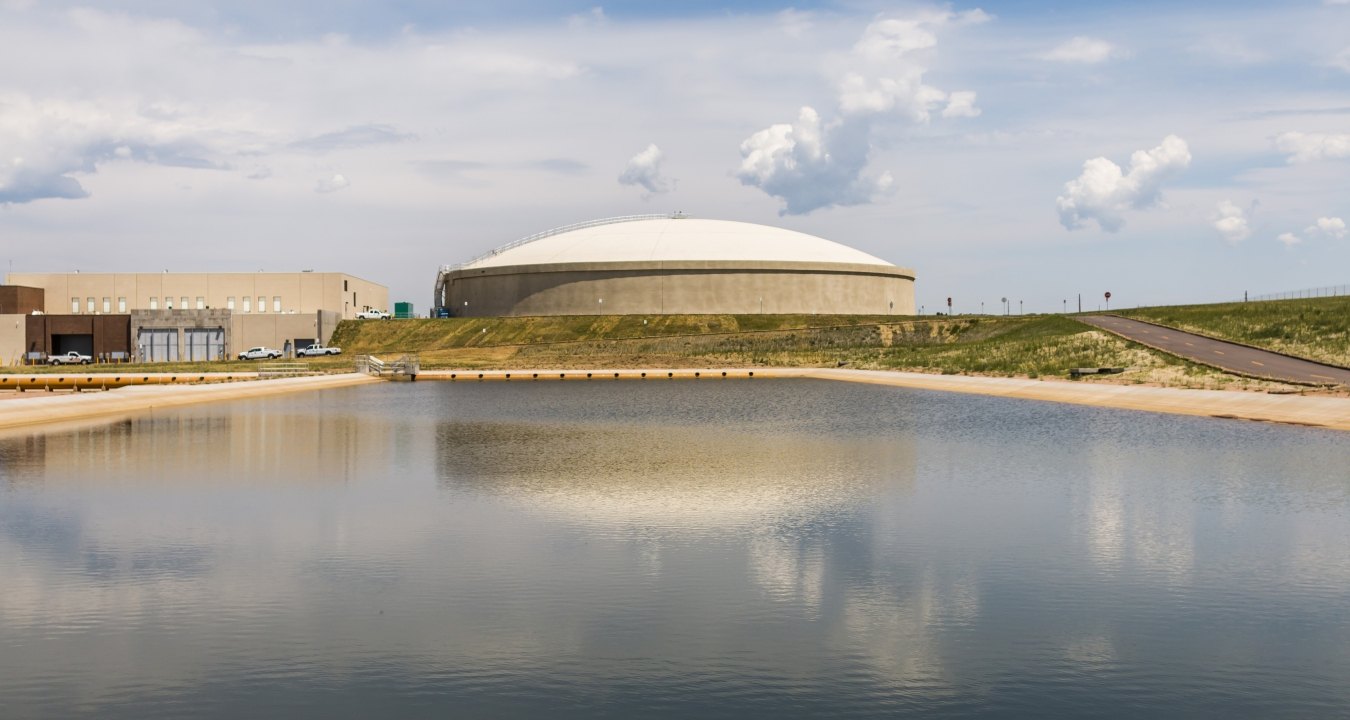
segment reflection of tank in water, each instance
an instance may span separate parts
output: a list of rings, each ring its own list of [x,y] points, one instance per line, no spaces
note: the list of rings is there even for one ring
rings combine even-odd
[[[799,521],[844,508],[873,493],[876,485],[885,483],[909,490],[913,483],[915,463],[912,442],[891,438],[847,439],[682,426],[606,425],[602,428],[587,425],[498,422],[443,422],[437,428],[438,468],[441,484],[447,490],[488,494],[588,523],[654,527],[672,531],[695,531],[781,521]]]

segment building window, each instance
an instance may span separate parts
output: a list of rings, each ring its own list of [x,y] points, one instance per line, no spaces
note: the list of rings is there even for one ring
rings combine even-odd
[[[344,278],[344,292],[348,291],[349,289],[348,285],[348,281]]]
[[[189,309],[189,297],[180,297],[180,303],[179,307],[184,310]]]
[[[251,298],[248,296],[243,296],[243,313],[251,313]]]
[[[259,296],[257,304],[258,312],[266,312],[266,300],[265,296]]]
[[[87,297],[87,313],[95,313],[95,298],[91,297]]]
[[[227,309],[232,312],[235,308],[235,297],[229,296],[227,299]]]
[[[118,313],[126,314],[127,310],[127,300],[125,296],[120,296],[117,298],[118,306]]]
[[[282,310],[282,301],[280,296],[273,296],[273,311],[280,313]]]
[[[80,306],[78,297],[71,297],[71,314],[78,314]]]
[[[158,301],[157,297],[151,297],[149,300],[149,310],[158,310]]]
[[[164,305],[166,310],[171,310],[174,308],[173,301],[173,297],[166,296],[164,299]]]
[[[201,310],[205,309],[205,298],[199,295],[196,299],[196,309]]]
[[[111,297],[102,297],[102,312],[106,314],[111,312]]]

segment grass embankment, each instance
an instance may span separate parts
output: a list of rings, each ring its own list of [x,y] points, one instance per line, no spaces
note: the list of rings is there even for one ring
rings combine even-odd
[[[347,352],[393,356],[407,352],[418,352],[424,368],[564,369],[591,368],[754,366],[833,367],[842,364],[857,368],[890,369],[937,373],[1036,377],[1065,376],[1071,367],[1128,367],[1127,374],[1091,380],[1196,387],[1266,387],[1261,383],[1238,379],[1142,347],[1061,316],[920,318],[824,316],[648,316],[619,317],[495,318],[343,323],[333,338]]]
[[[1285,389],[1290,386],[1235,377],[1151,350],[1061,316],[976,316],[901,318],[887,316],[771,315],[679,315],[671,316],[594,316],[347,321],[340,324],[330,343],[344,349],[342,357],[300,359],[316,371],[350,371],[356,354],[372,354],[387,358],[417,352],[424,368],[564,369],[585,368],[792,366],[890,369],[936,373],[1034,377],[1065,376],[1072,367],[1129,367],[1123,375],[1087,378],[1087,382],[1144,383],[1178,387]],[[1350,365],[1350,297],[1133,309],[1121,314],[1341,365]],[[220,362],[43,368],[5,368],[10,372],[208,372],[257,370],[257,362],[224,361]]]
[[[1119,311],[1120,315],[1169,325],[1180,329],[1247,344],[1345,367],[1350,367],[1350,296],[1256,302],[1182,306],[1152,307]]]

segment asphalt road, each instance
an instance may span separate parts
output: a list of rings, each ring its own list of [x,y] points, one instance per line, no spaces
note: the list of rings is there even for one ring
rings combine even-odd
[[[1343,369],[1213,339],[1165,327],[1114,316],[1088,316],[1077,318],[1083,322],[1124,337],[1200,363],[1243,374],[1278,380],[1317,384],[1338,384],[1350,386],[1350,370]]]

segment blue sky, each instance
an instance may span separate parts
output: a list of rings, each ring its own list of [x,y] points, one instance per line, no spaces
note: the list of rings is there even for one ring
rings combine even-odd
[[[393,297],[427,305],[436,268],[546,228],[598,217],[668,211],[784,226],[846,243],[918,272],[919,302],[930,312],[950,295],[961,311],[992,310],[1001,296],[1023,301],[1027,311],[1055,311],[1082,293],[1089,308],[1109,289],[1115,305],[1198,302],[1350,282],[1350,3],[970,3],[539,3],[160,1],[81,3],[0,1],[0,258],[15,270],[346,270],[390,285]]]

